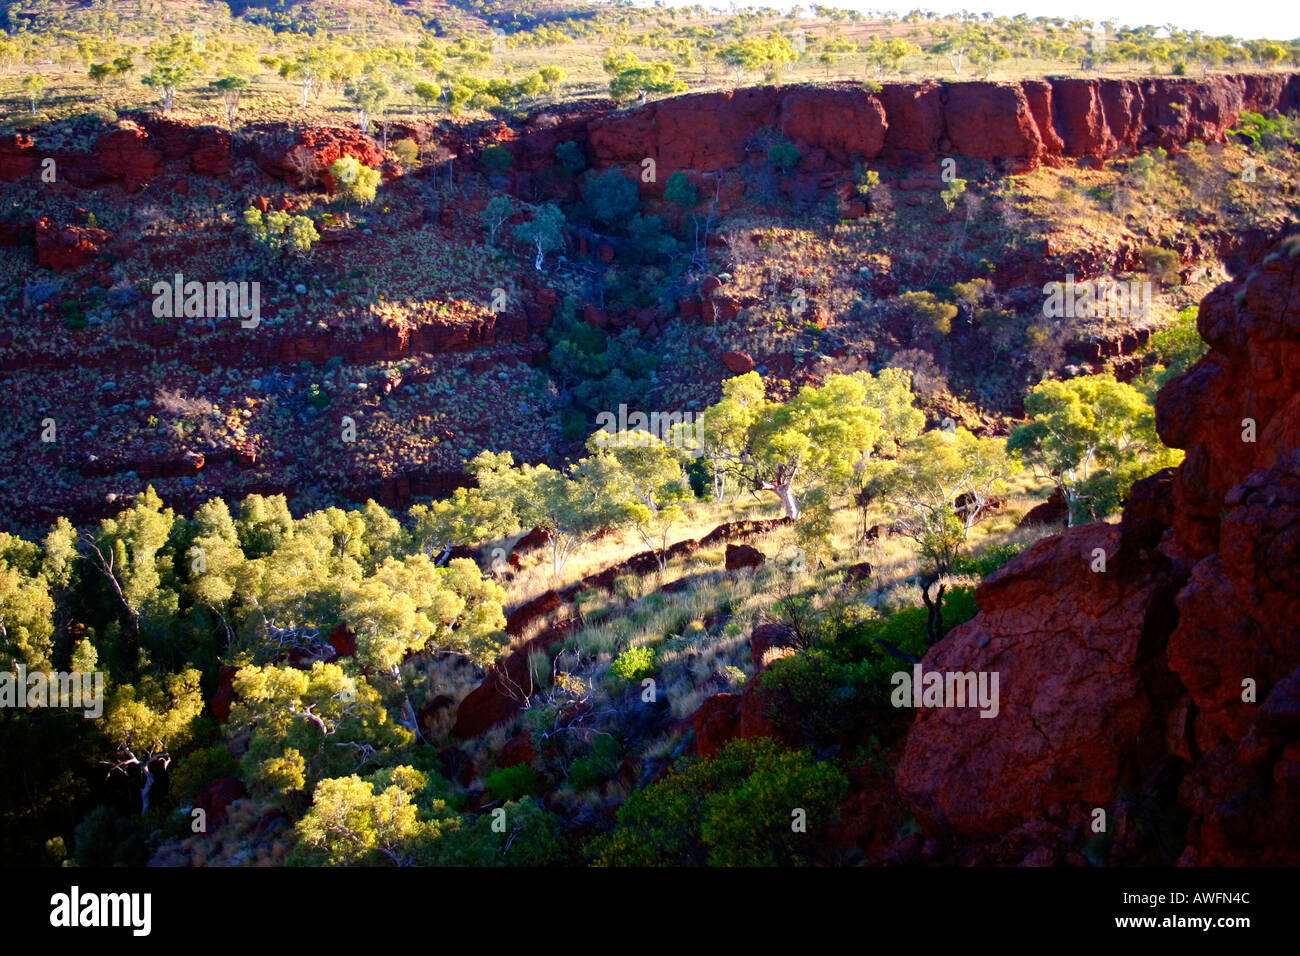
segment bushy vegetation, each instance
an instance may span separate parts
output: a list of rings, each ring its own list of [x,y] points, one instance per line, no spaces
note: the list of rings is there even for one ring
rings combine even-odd
[[[660,783],[632,794],[620,809],[615,830],[587,847],[597,866],[790,866],[819,860],[836,817],[836,807],[847,788],[847,779],[831,764],[815,762],[807,751],[787,751],[770,738],[731,741],[714,759],[688,761]],[[807,831],[796,829],[794,811],[804,812]]]

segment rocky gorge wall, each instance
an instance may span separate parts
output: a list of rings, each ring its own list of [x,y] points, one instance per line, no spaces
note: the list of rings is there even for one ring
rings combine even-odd
[[[1131,862],[1185,843],[1179,863],[1207,865],[1296,863],[1300,858],[1300,389],[1300,237],[1280,242],[1249,274],[1215,289],[1201,304],[1197,327],[1212,349],[1194,368],[1162,389],[1157,402],[1158,431],[1166,444],[1186,450],[1184,463],[1135,484],[1120,523],[1080,526],[1039,542],[986,580],[975,595],[981,612],[932,648],[922,664],[926,671],[997,671],[1001,676],[1001,712],[991,721],[966,708],[919,710],[896,774],[897,793],[923,826],[902,858],[1011,863],[1086,863],[1080,851],[1090,837],[1094,809],[1106,810],[1109,862]],[[1160,836],[1159,826],[1186,820],[1182,832]],[[1105,571],[1093,571],[1098,552],[1105,554]]]
[[[1300,74],[1216,75],[1201,80],[1170,77],[1141,79],[1069,78],[1010,82],[892,83],[873,93],[861,85],[757,87],[668,98],[640,108],[594,115],[586,114],[550,126],[526,128],[514,146],[521,169],[537,169],[553,164],[554,146],[571,138],[584,143],[597,166],[638,165],[646,158],[655,159],[660,189],[672,170],[710,173],[741,165],[755,136],[776,129],[805,151],[804,167],[851,166],[854,157],[897,165],[927,164],[949,155],[999,163],[1014,172],[1068,160],[1099,161],[1147,148],[1176,148],[1193,139],[1218,143],[1244,112],[1300,109]]]

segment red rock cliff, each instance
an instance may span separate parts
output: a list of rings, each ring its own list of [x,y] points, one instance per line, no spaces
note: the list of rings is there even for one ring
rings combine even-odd
[[[761,131],[777,129],[819,162],[846,165],[854,155],[896,163],[930,162],[945,156],[964,156],[1024,169],[1067,158],[1099,160],[1145,147],[1176,147],[1192,139],[1220,142],[1242,111],[1291,110],[1300,107],[1300,74],[1217,76],[1202,80],[1166,77],[1134,80],[1080,78],[1002,83],[986,82],[891,84],[874,94],[859,86],[759,87],[673,97],[636,109],[576,118],[535,136],[526,133],[516,145],[521,169],[534,169],[553,163],[552,147],[567,138],[585,141],[597,166],[638,165],[647,157],[656,159],[658,182],[677,169],[709,173],[744,163],[748,146]]]
[[[958,860],[1083,864],[1085,846],[1115,863],[1180,855],[1182,864],[1300,863],[1300,457],[1300,235],[1284,240],[1245,277],[1216,289],[1200,305],[1199,328],[1212,350],[1196,367],[1163,389],[1156,408],[1164,441],[1187,451],[1184,464],[1135,484],[1120,525],[1087,525],[1039,542],[984,582],[976,594],[981,613],[933,647],[923,663],[925,670],[999,672],[1001,712],[991,720],[968,708],[919,710],[895,778],[900,795],[921,822],[934,853]],[[1090,825],[1097,807],[1108,814],[1105,835],[1095,835]],[[1090,570],[1098,548],[1107,555],[1105,573]],[[1255,440],[1249,442],[1244,419],[1254,420]]]

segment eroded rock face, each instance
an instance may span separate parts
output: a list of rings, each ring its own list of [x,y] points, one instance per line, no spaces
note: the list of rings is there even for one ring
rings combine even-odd
[[[1149,647],[1143,646],[1152,614],[1174,614],[1169,577],[1147,569],[1133,576],[1090,571],[1097,550],[1114,560],[1119,550],[1120,528],[1100,523],[1077,528],[1038,543],[989,578],[977,594],[982,613],[935,646],[922,663],[924,671],[998,674],[997,715],[981,718],[979,708],[919,709],[897,776],[900,794],[926,822],[967,835],[994,838],[1020,826],[1052,805],[1060,805],[1060,825],[1085,821],[1091,807],[1106,806],[1114,798],[1116,782],[1152,740],[1163,740],[1162,715],[1146,690],[1159,679]]]
[[[743,164],[763,131],[778,130],[805,152],[804,166],[851,166],[854,157],[870,160],[880,157],[893,164],[931,164],[946,156],[964,156],[1023,170],[1069,158],[1097,161],[1147,148],[1180,146],[1192,139],[1220,143],[1244,110],[1288,110],[1300,105],[1300,75],[1272,74],[1132,80],[1083,78],[997,83],[988,82],[888,84],[876,94],[858,86],[764,87],[672,97],[640,108],[588,118],[565,128],[565,135],[587,142],[596,167],[640,165],[646,157],[655,159],[661,184],[673,170],[709,173]],[[526,164],[541,162],[541,152],[522,146],[519,153]]]
[[[529,669],[529,656],[537,652],[546,653],[567,638],[578,625],[575,620],[566,620],[546,629],[491,666],[483,682],[461,701],[457,710],[456,721],[451,732],[454,737],[464,740],[482,734],[497,724],[516,715],[535,690]]]
[[[337,184],[328,168],[344,155],[356,158],[362,165],[379,169],[384,163],[384,156],[373,140],[356,130],[344,128],[308,128],[299,131],[296,141],[283,148],[278,144],[267,144],[259,150],[257,162],[264,171],[299,188],[311,188],[320,184],[332,192]]]
[[[53,222],[47,217],[41,217],[35,223],[35,236],[38,264],[57,272],[68,272],[88,264],[98,258],[101,248],[109,240],[109,233],[99,228],[68,224],[60,225]]]
[[[1300,408],[1295,389],[1300,367],[1300,238],[1285,239],[1244,278],[1213,291],[1200,306],[1199,328],[1213,349],[1197,366],[1162,390],[1156,407],[1163,440],[1186,451],[1185,463],[1135,484],[1120,525],[1093,524],[1042,540],[987,580],[976,593],[981,613],[936,645],[922,662],[925,670],[998,672],[1000,715],[986,720],[974,708],[920,710],[895,775],[898,791],[931,837],[942,841],[951,860],[1083,863],[1093,809],[1107,810],[1110,860],[1167,859],[1171,851],[1146,834],[1187,821],[1180,862],[1191,865],[1300,862],[1300,493]],[[1255,441],[1244,440],[1243,418],[1254,418]],[[1097,554],[1106,555],[1106,571],[1095,571]]]

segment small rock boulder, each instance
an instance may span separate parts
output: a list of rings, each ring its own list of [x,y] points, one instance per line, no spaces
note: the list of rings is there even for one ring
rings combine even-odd
[[[726,551],[725,562],[726,570],[731,571],[760,567],[766,560],[765,555],[757,549],[748,545],[738,545],[728,544]]]
[[[751,658],[756,668],[760,671],[764,670],[775,660],[788,655],[798,648],[798,638],[792,629],[786,625],[778,623],[765,623],[755,628],[750,637]]]
[[[745,352],[735,351],[727,351],[722,353],[721,358],[722,364],[731,372],[738,375],[745,374],[755,369],[755,362],[752,356]]]

